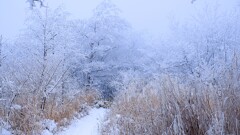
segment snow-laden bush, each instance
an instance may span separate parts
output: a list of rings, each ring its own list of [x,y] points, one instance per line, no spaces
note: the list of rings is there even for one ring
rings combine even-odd
[[[40,107],[41,103],[41,99],[39,95],[34,95],[31,93],[20,94],[16,96],[10,108],[5,107],[3,113],[1,115],[2,121],[8,124],[11,131],[15,134],[39,134],[43,132],[41,131],[55,133],[59,127],[65,126],[75,117],[80,113],[85,113],[88,106],[93,106],[98,99],[100,94],[97,91],[91,90],[89,91],[83,91],[79,93],[72,97],[65,98],[64,102],[63,102],[57,98],[56,99],[56,95],[51,95],[46,103],[46,106],[43,112]]]
[[[102,134],[110,135],[113,134],[117,135],[124,134],[132,135],[135,134],[142,135],[147,134],[151,135],[156,134],[185,134],[189,135],[220,134],[236,134],[240,132],[240,128],[239,124],[240,118],[240,92],[239,88],[233,86],[238,86],[240,78],[229,81],[233,70],[226,70],[225,80],[221,82],[229,85],[212,85],[199,82],[193,80],[191,84],[187,83],[182,83],[181,79],[167,76],[164,76],[154,81],[148,83],[144,85],[139,81],[129,85],[128,89],[124,90],[116,99],[113,104],[110,113],[102,130]],[[237,70],[233,73],[239,77],[239,70]],[[137,87],[142,86],[144,87]]]

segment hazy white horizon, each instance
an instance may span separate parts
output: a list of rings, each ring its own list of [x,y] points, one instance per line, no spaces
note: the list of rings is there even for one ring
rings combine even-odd
[[[130,0],[132,1],[124,0],[112,0],[120,9],[122,12],[122,17],[128,21],[136,30],[141,31],[145,31],[153,35],[158,36],[164,34],[168,30],[169,20],[174,19],[179,21],[183,20],[187,18],[193,14],[198,11],[199,7],[207,5],[206,2],[208,0],[199,0],[193,4],[191,4],[190,0],[181,0],[183,1],[175,0]],[[11,38],[15,37],[24,26],[24,22],[27,16],[26,13],[30,11],[28,3],[24,1],[1,0],[0,5],[0,34],[7,38]],[[65,10],[71,14],[71,18],[81,19],[86,18],[90,16],[92,11],[102,0],[94,0],[90,1],[78,0],[45,0],[50,8],[55,8],[59,6],[63,6]],[[219,7],[224,7],[224,11],[233,8],[236,4],[237,0],[228,0],[230,1],[222,0],[213,0],[218,1]]]

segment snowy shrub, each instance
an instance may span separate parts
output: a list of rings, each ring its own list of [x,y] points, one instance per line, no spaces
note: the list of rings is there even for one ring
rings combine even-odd
[[[58,98],[54,94],[49,96],[45,107],[44,112],[41,108],[41,97],[38,95],[34,95],[31,93],[26,93],[17,95],[10,106],[11,107],[2,108],[5,110],[1,116],[4,122],[5,122],[9,125],[9,129],[15,134],[40,134],[43,130],[47,130],[50,132],[56,132],[57,128],[62,126],[66,126],[72,119],[80,113],[86,113],[88,106],[93,106],[98,99],[99,101],[100,94],[94,90],[84,91],[78,93],[72,97],[65,98],[64,102]]]
[[[111,134],[126,134],[130,135],[135,134],[151,134],[149,135],[158,134],[185,134],[190,135],[197,134],[195,135],[214,134],[237,134],[240,130],[239,122],[240,118],[240,93],[239,88],[233,89],[232,87],[239,83],[235,81],[237,84],[229,84],[225,87],[219,87],[211,85],[207,85],[203,83],[195,81],[191,85],[188,83],[179,83],[180,78],[175,78],[168,76],[163,76],[161,78],[147,84],[143,87],[137,87],[141,81],[131,85],[117,97],[112,106],[110,113],[107,117],[106,122],[102,130],[102,134],[110,135]],[[226,76],[226,82],[230,79]],[[235,74],[239,74],[239,72],[235,72]]]
[[[46,111],[45,116],[47,118],[55,121],[58,125],[59,126],[63,126],[67,124],[68,124],[69,120],[70,120],[79,113],[86,111],[84,110],[89,106],[93,106],[95,102],[99,99],[100,95],[98,92],[94,90],[89,90],[91,91],[84,91],[79,93],[72,98],[66,98],[63,103],[59,103],[53,100],[51,100],[47,103],[47,107],[45,108],[49,111]],[[50,98],[53,99],[55,98]]]

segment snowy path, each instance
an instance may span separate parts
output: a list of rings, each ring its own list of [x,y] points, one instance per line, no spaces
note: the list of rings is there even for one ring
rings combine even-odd
[[[80,119],[77,119],[73,120],[71,125],[64,131],[58,134],[59,135],[98,135],[99,133],[99,127],[101,123],[103,120],[105,113],[106,115],[107,109],[100,108],[98,109],[94,108],[88,113],[90,114]]]

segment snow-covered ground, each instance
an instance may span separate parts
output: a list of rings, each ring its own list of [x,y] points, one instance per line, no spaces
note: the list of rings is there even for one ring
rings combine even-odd
[[[59,135],[99,135],[99,129],[106,113],[107,111],[107,109],[101,108],[97,109],[95,108],[91,110],[90,109],[89,115],[86,116],[80,119],[76,119],[72,121],[72,124],[68,127],[67,127],[65,131],[61,131],[63,132],[56,134]]]
[[[104,119],[105,114],[107,113],[108,109],[101,108],[97,109],[98,108],[94,108],[90,110],[88,115],[83,117],[84,118],[78,119],[74,119],[69,126],[65,128],[65,130],[56,134],[57,135],[100,135],[100,133],[99,128],[100,128],[102,123]],[[0,135],[12,135],[11,132],[5,129],[0,127]],[[44,130],[42,133],[42,135],[54,135],[48,130]],[[55,124],[50,122],[50,125],[54,125]]]
[[[0,129],[0,135],[12,135],[11,132],[3,128],[4,129]]]

